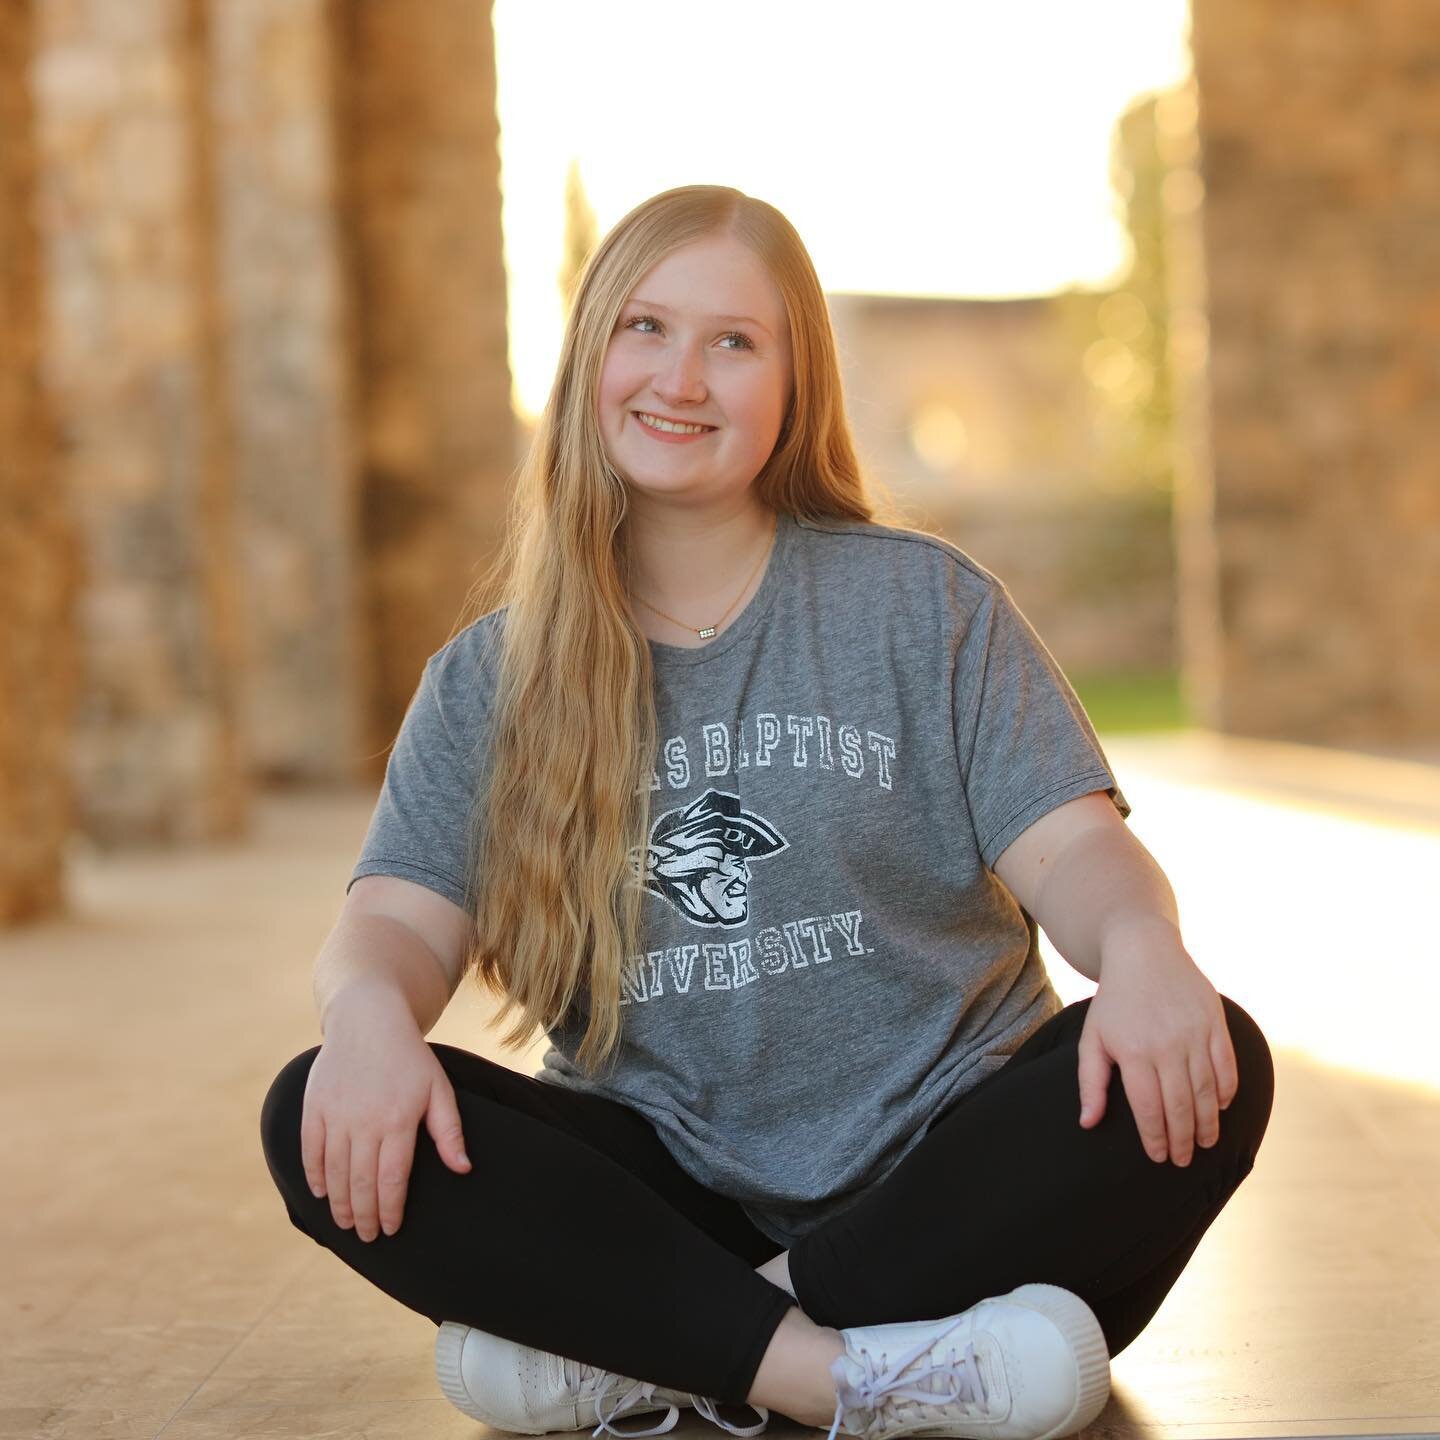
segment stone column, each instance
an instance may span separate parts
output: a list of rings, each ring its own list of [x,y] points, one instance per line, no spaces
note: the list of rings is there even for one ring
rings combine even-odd
[[[371,750],[382,751],[391,742],[427,655],[450,638],[470,587],[481,577],[501,536],[516,443],[508,354],[492,22],[489,0],[347,0],[336,9],[337,78],[347,231],[350,243],[367,642],[376,671]]]
[[[356,462],[352,431],[349,317],[345,313],[343,246],[336,210],[331,37],[325,0],[247,0],[213,6],[211,63],[221,269],[234,437],[233,458],[250,661],[244,703],[251,767],[260,780],[333,780],[369,773],[359,756],[369,746],[370,626],[363,599]]]
[[[73,625],[80,557],[54,464],[54,428],[41,382],[42,280],[36,219],[36,148],[31,84],[33,8],[18,0],[0,7],[0,926],[43,917],[62,908],[64,852],[73,800],[69,761],[70,726],[77,685],[77,658]]]
[[[1204,186],[1201,239],[1208,304],[1209,478],[1213,524],[1217,650],[1209,723],[1224,731],[1440,757],[1440,361],[1440,25],[1428,0],[1381,0],[1365,5],[1194,0],[1192,34],[1198,89],[1199,172]]]
[[[243,675],[216,295],[202,0],[127,0],[121,5],[38,0],[37,77],[43,144],[47,272],[52,289],[47,358],[62,429],[62,480],[84,535],[85,587],[80,612],[82,680],[73,758],[78,826],[100,843],[198,840],[234,835],[243,827],[246,797],[237,706]]]

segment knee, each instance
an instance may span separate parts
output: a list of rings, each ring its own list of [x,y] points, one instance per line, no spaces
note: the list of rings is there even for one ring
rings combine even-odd
[[[272,1082],[263,1100],[260,1115],[260,1128],[262,1148],[272,1176],[283,1193],[290,1187],[305,1187],[300,1142],[300,1131],[305,1090],[311,1068],[322,1047],[316,1045],[289,1060]]]
[[[1230,1107],[1222,1113],[1221,1128],[1239,1128],[1243,1133],[1240,1137],[1252,1160],[1267,1127],[1274,1097],[1274,1074],[1273,1059],[1267,1040],[1253,1017],[1230,997],[1222,994],[1221,999],[1236,1061],[1238,1085]]]

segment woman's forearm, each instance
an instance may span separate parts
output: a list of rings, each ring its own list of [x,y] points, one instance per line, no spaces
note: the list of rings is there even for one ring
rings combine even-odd
[[[1106,937],[1118,929],[1135,925],[1154,930],[1158,942],[1179,945],[1179,917],[1175,895],[1166,875],[1144,845],[1125,826],[1096,828],[1079,834],[1058,854],[1037,898],[1035,918],[1061,956],[1079,973],[1094,981],[1100,981]]]
[[[411,1017],[422,1036],[428,1033],[445,1009],[453,992],[438,960],[423,940],[405,924],[387,915],[356,912],[339,920],[315,959],[313,992],[322,1035],[328,1035],[338,1016]]]

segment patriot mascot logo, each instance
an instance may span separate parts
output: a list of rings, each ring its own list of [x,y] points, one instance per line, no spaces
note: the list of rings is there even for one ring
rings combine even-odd
[[[654,896],[666,901],[694,925],[734,927],[747,922],[752,861],[788,849],[790,844],[762,816],[745,810],[738,796],[711,789],[686,807],[664,813],[653,823],[643,857],[633,849],[630,858],[637,884]]]

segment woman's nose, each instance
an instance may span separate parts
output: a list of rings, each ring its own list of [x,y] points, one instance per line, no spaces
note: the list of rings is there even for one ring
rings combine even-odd
[[[657,394],[668,401],[679,403],[703,399],[706,394],[703,371],[703,364],[700,356],[686,347],[673,351],[668,365],[657,370],[654,385]]]

